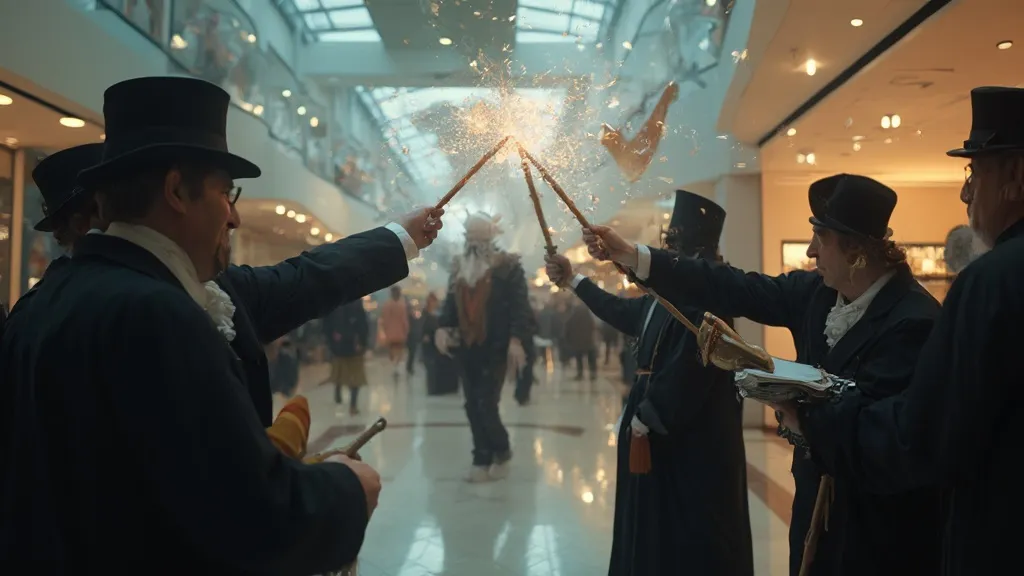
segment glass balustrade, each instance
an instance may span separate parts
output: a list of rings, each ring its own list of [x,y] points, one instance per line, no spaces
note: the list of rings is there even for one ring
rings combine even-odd
[[[178,71],[218,84],[230,94],[233,104],[265,123],[271,136],[281,150],[306,166],[309,170],[337,186],[345,192],[380,209],[384,209],[387,190],[395,190],[395,171],[389,162],[364,151],[337,127],[331,116],[329,107],[313,98],[283,59],[270,46],[261,46],[255,24],[235,0],[97,0],[97,6],[114,12],[160,47],[170,58]]]

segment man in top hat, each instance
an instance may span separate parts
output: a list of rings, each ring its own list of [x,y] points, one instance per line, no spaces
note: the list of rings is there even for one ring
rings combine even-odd
[[[599,318],[639,341],[633,351],[640,367],[620,420],[613,542],[609,576],[656,576],[689,572],[696,574],[752,575],[754,571],[747,497],[745,454],[742,433],[742,406],[732,385],[732,373],[701,365],[695,337],[650,296],[631,299],[610,295],[580,274],[573,274],[568,258],[558,255],[547,258],[547,275],[559,286],[572,288],[578,296]],[[680,189],[664,242],[667,253],[716,261],[720,260],[718,246],[726,212],[713,201]],[[649,445],[651,469],[645,473],[631,472],[631,451],[637,444],[633,436],[644,436]],[[704,312],[685,306],[680,310],[698,324]]]
[[[74,244],[90,230],[105,227],[100,220],[98,210],[93,193],[76,184],[79,172],[101,163],[103,144],[85,144],[56,152],[41,160],[31,174],[43,198],[44,218],[34,226],[34,230],[52,233],[59,246],[69,253],[73,250]]]
[[[501,231],[499,218],[482,213],[473,213],[467,217],[464,254],[454,260],[448,291],[435,334],[435,345],[442,354],[454,354],[460,366],[465,397],[465,407],[472,435],[472,466],[466,480],[472,484],[506,478],[512,453],[507,430],[502,422],[499,410],[502,388],[508,371],[528,370],[525,343],[532,338],[528,292],[524,271],[519,255],[509,253],[498,247],[496,240]]]
[[[814,182],[808,190],[813,236],[806,255],[815,260],[817,271],[795,271],[776,277],[739,270],[721,263],[683,256],[628,243],[606,226],[583,232],[590,252],[600,258],[608,258],[632,268],[639,279],[675,305],[701,306],[719,316],[744,317],[762,324],[789,328],[794,338],[798,362],[818,367],[833,375],[856,381],[860,399],[872,401],[899,393],[908,384],[917,357],[939,311],[939,304],[914,278],[903,253],[892,241],[888,221],[898,200],[895,192],[881,183],[863,176],[840,174]],[[925,488],[903,492],[896,497],[879,496],[861,488],[813,442],[795,449],[792,469],[796,486],[790,530],[790,573],[796,576],[805,561],[803,551],[822,474],[831,474],[835,489],[830,499],[827,530],[821,534],[816,553],[805,558],[811,575],[935,574],[938,539],[933,528],[938,515],[935,490]]]
[[[0,521],[0,565],[31,565],[39,574],[90,571],[124,572],[152,564],[164,572],[271,573],[316,573],[337,569],[354,561],[379,490],[379,476],[367,465],[341,457],[311,467],[284,457],[270,442],[247,390],[247,372],[230,342],[237,330],[230,302],[209,295],[209,283],[228,266],[229,235],[239,225],[234,180],[259,176],[260,168],[228,151],[225,133],[229,95],[210,83],[188,78],[142,78],[119,83],[105,92],[106,139],[101,163],[81,173],[78,185],[97,191],[102,215],[112,222],[106,233],[81,237],[70,263],[50,273],[31,299],[11,314],[0,351],[5,377],[0,482],[5,513]],[[303,306],[303,314],[323,314],[340,301],[392,284],[407,274],[407,252],[400,235],[410,236],[417,247],[429,245],[439,226],[428,210],[402,230],[380,229],[351,237],[344,250],[326,250],[292,261],[291,280],[257,304],[273,320],[275,306]],[[281,300],[298,282],[319,284],[342,295],[306,294],[308,301]],[[373,251],[374,258],[354,258],[358,251]]]
[[[1017,395],[1024,320],[1024,89],[982,86],[971,91],[973,121],[969,139],[947,155],[968,160],[968,184],[961,190],[971,227],[989,250],[959,272],[944,301],[942,312],[922,351],[909,387],[900,395],[866,405],[853,397],[836,405],[802,407],[785,418],[815,446],[819,445],[860,478],[864,486],[884,494],[894,494],[922,486],[940,486],[944,519],[938,524],[944,535],[941,574],[960,576],[1001,573],[1016,561],[1019,538],[1015,526],[1024,511],[1018,492],[1019,441],[1013,431],[1024,419],[1024,411]]]

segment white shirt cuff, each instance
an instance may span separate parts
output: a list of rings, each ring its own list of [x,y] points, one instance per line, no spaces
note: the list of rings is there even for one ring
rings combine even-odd
[[[582,281],[586,278],[584,275],[577,273],[572,280],[570,284],[571,287],[574,291]]]
[[[416,259],[419,255],[419,249],[410,235],[401,225],[394,222],[392,222],[385,225],[386,228],[394,233],[398,237],[402,244],[405,253],[406,259],[410,261]]]
[[[652,257],[649,247],[645,245],[639,244],[637,246],[637,265],[634,271],[636,277],[640,280],[647,280],[649,277]]]

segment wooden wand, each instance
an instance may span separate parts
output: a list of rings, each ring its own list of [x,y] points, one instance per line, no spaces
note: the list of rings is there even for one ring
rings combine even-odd
[[[520,146],[521,153],[535,166],[543,178],[566,205],[584,229],[590,229],[591,225],[569,196],[544,167],[528,152]],[[695,335],[699,334],[698,328],[683,314],[676,307],[649,288],[638,284],[638,287],[652,297],[668,311],[671,315]],[[619,264],[615,264],[621,273],[627,274],[626,270]]]
[[[525,149],[519,143],[518,148],[522,163],[522,168],[539,224],[545,240],[545,249],[549,256],[553,256],[557,254],[557,248],[554,246],[550,231],[545,219],[540,201],[532,175]]]
[[[510,135],[505,137],[486,153],[480,159],[445,195],[435,206],[435,210],[443,208],[468,182],[485,164],[499,152],[512,137]]]
[[[343,448],[321,452],[306,459],[306,463],[320,463],[332,456],[341,454],[353,458],[357,458],[359,450],[367,444],[371,439],[382,431],[387,427],[387,422],[385,418],[380,417],[347,446]]]

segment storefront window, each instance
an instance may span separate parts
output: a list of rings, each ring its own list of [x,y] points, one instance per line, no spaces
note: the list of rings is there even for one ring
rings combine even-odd
[[[13,206],[13,164],[14,154],[8,149],[0,146],[0,303],[6,303],[9,297],[10,291],[9,281],[11,269],[11,237]]]
[[[25,168],[23,226],[21,290],[22,295],[39,281],[51,261],[62,253],[61,249],[53,238],[51,234],[38,232],[32,227],[43,218],[43,197],[31,177],[32,172],[45,155],[41,151],[25,150]]]

